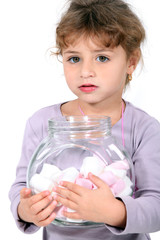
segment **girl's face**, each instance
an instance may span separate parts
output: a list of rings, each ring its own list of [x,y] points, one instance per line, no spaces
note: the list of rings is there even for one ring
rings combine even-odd
[[[71,90],[79,99],[83,101],[91,104],[100,102],[108,100],[119,100],[121,99],[127,75],[133,72],[134,68],[130,60],[127,60],[126,52],[124,50],[120,45],[114,48],[107,48],[93,41],[89,37],[87,40],[82,37],[76,43],[76,44],[68,46],[62,53],[63,59],[63,64],[65,77],[68,85]]]

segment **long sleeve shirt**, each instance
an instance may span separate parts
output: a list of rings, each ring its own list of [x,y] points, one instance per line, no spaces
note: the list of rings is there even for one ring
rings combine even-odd
[[[43,228],[43,240],[95,240],[131,240],[146,240],[150,239],[149,234],[151,232],[160,231],[160,123],[155,119],[140,109],[134,106],[130,103],[126,101],[126,106],[124,114],[124,129],[125,147],[133,162],[136,182],[136,188],[135,197],[127,196],[121,198],[125,205],[127,214],[127,218],[126,225],[124,229],[114,227],[106,225],[94,228],[86,227],[81,228],[73,227],[62,227],[51,224]],[[62,116],[61,103],[52,106],[46,107],[36,112],[33,116],[28,119],[25,130],[21,157],[17,168],[15,181],[11,187],[9,194],[9,197],[11,201],[11,209],[18,228],[26,233],[35,233],[39,228],[33,224],[25,222],[19,219],[17,212],[17,207],[20,200],[20,190],[24,187],[26,187],[26,178],[27,168],[32,155],[39,144],[48,134],[48,120],[56,116]],[[118,141],[122,141],[121,134],[121,118],[112,128],[112,135],[116,137]]]

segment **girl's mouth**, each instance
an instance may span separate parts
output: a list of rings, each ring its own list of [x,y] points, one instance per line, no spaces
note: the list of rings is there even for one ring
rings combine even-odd
[[[79,87],[79,88],[82,92],[89,93],[95,91],[97,88],[98,87],[92,84],[84,84]]]

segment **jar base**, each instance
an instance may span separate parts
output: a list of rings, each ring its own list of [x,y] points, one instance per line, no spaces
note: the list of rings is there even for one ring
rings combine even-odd
[[[76,222],[64,220],[61,220],[56,218],[52,223],[53,224],[57,226],[64,227],[72,227],[72,228],[74,227],[79,228],[77,227],[84,228],[82,227],[86,228],[87,227],[92,228],[93,226],[93,228],[97,227],[104,226],[104,223],[98,223],[90,221],[84,221],[84,220],[80,222]]]

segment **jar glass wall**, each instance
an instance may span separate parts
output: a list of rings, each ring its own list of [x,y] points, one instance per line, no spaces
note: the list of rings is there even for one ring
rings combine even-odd
[[[43,140],[35,151],[30,161],[27,174],[27,186],[32,189],[32,193],[35,194],[45,190],[50,190],[54,198],[54,187],[59,185],[60,181],[69,181],[94,191],[96,187],[88,178],[88,173],[91,172],[102,179],[107,184],[108,184],[114,196],[117,197],[132,195],[134,187],[134,175],[132,162],[126,151],[111,134],[111,121],[109,117],[91,116],[68,116],[66,117],[56,118],[49,120],[49,129],[47,138]],[[57,214],[56,218],[53,222],[53,224],[64,226],[64,225],[71,226],[98,226],[102,224],[83,220],[77,220],[65,218],[62,213],[64,206],[58,204],[55,210]],[[67,211],[72,211],[72,209],[67,209]]]

